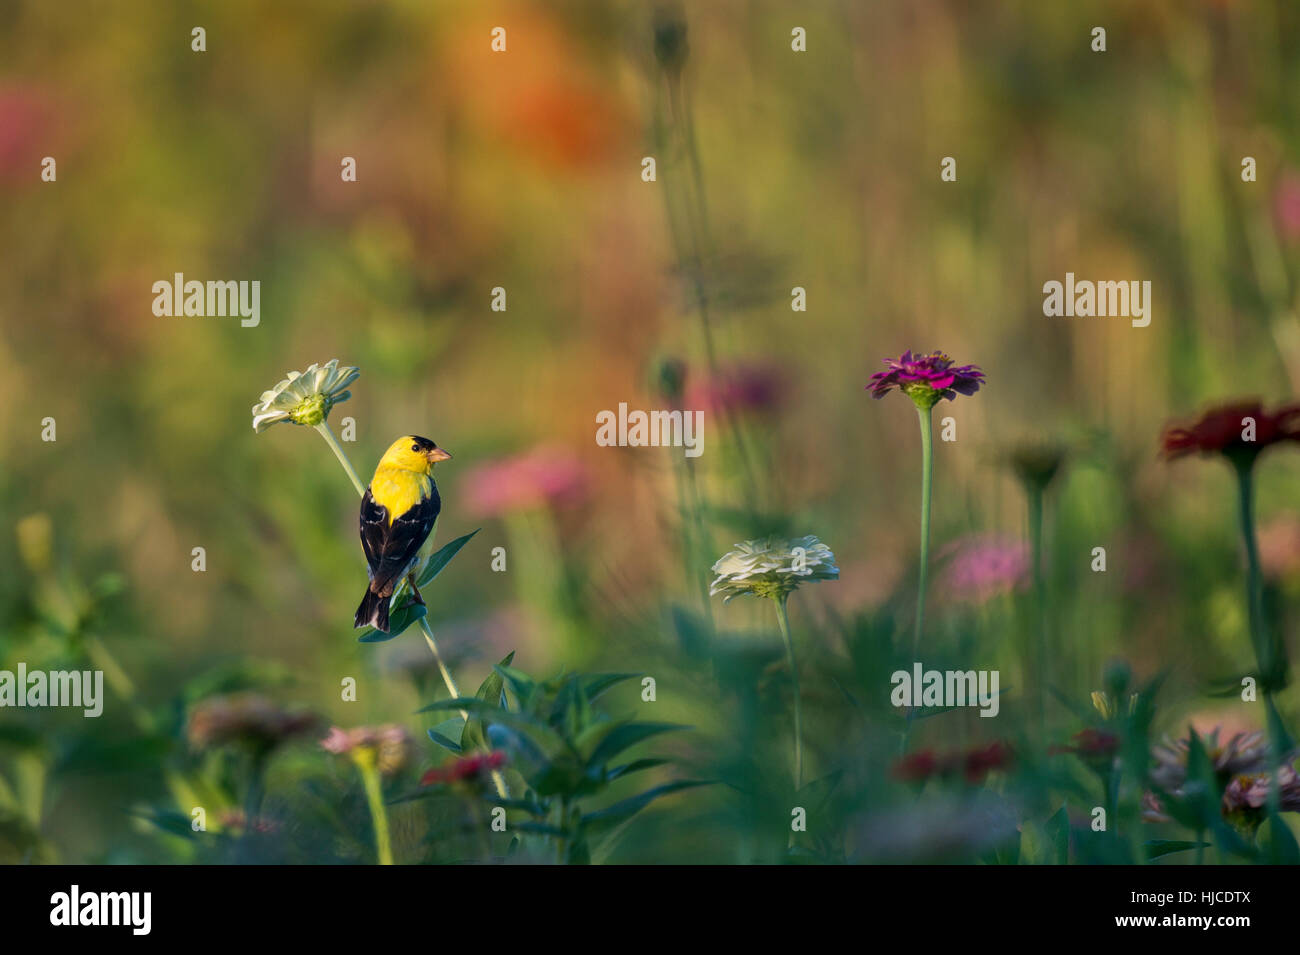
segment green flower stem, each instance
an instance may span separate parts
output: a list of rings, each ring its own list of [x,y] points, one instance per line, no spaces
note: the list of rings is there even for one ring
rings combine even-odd
[[[920,563],[918,585],[917,607],[914,636],[914,654],[919,652],[919,645],[924,622],[925,601],[928,577],[928,555],[929,551],[933,457],[931,418],[931,405],[924,407],[917,403],[917,410],[921,435],[922,465],[920,551]]]
[[[1239,514],[1247,562],[1248,612],[1249,630],[1257,661],[1262,675],[1270,666],[1266,633],[1263,618],[1262,595],[1262,577],[1254,524],[1254,495],[1253,466],[1250,461],[1236,463],[1235,469],[1238,480]]]
[[[427,643],[434,657],[446,687],[452,698],[460,698],[460,691],[450,671],[443,660],[427,618],[421,617],[419,622]],[[355,471],[345,453],[325,421],[315,427],[329,445],[351,480],[360,497],[364,496],[366,488]],[[499,795],[503,798],[508,798],[508,792],[503,775],[498,771],[493,770],[492,777]],[[469,717],[467,712],[461,711],[462,717],[468,722]]]
[[[1034,642],[1037,658],[1037,698],[1038,714],[1040,721],[1045,717],[1045,698],[1046,686],[1049,679],[1048,644],[1046,629],[1046,588],[1043,565],[1043,487],[1036,484],[1027,486],[1029,532],[1032,564]]]
[[[353,759],[360,772],[374,828],[378,860],[380,865],[393,865],[388,819],[383,799],[380,774],[377,767],[375,749],[368,747],[360,747],[353,751]]]
[[[244,837],[250,837],[255,831],[265,793],[265,782],[266,766],[270,753],[269,749],[257,749],[251,756],[251,764],[249,782],[245,797],[244,814]]]
[[[786,604],[788,595],[780,595],[772,598],[776,606],[776,612],[786,650],[793,688],[794,714],[794,743],[795,779],[796,791],[802,788],[803,757],[802,746],[802,723],[801,700],[797,665],[794,651]]]
[[[327,421],[323,421],[314,427],[321,435],[330,447],[348,475],[359,495],[364,496],[366,487],[355,471],[341,446],[328,425]]]
[[[1268,812],[1271,828],[1281,824],[1280,809],[1279,777],[1283,751],[1287,748],[1287,743],[1278,737],[1282,727],[1272,697],[1271,683],[1275,660],[1263,614],[1263,583],[1254,520],[1253,458],[1243,458],[1233,462],[1238,480],[1240,521],[1247,562],[1248,614],[1250,633],[1256,656],[1267,714],[1271,775],[1268,797]]]

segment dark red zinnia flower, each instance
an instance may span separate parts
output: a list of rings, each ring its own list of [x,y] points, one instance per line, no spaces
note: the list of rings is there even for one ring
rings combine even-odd
[[[440,767],[429,770],[421,778],[420,782],[422,786],[454,783],[476,778],[503,766],[506,761],[506,754],[500,750],[454,759]]]
[[[1014,756],[1011,749],[1004,741],[995,741],[984,746],[978,746],[966,751],[955,751],[939,754],[932,750],[922,750],[902,757],[892,766],[892,775],[897,779],[907,782],[924,782],[933,777],[964,777],[967,783],[980,783],[989,772],[1010,768]]]
[[[1001,741],[995,741],[984,747],[970,750],[964,756],[964,773],[968,782],[975,783],[980,782],[991,771],[1009,768],[1012,760],[1011,749]]]
[[[1119,748],[1120,740],[1116,734],[1105,730],[1094,728],[1085,728],[1072,736],[1073,744],[1068,746],[1052,746],[1048,752],[1055,755],[1072,753],[1086,760],[1099,760],[1112,758]]]
[[[1300,404],[1285,405],[1271,412],[1265,409],[1261,401],[1252,399],[1235,402],[1209,409],[1191,425],[1166,427],[1161,440],[1163,455],[1168,461],[1191,454],[1222,454],[1230,458],[1251,459],[1265,448],[1279,442],[1300,440]]]
[[[934,775],[939,768],[939,759],[932,750],[923,750],[904,756],[895,763],[892,770],[894,777],[901,780],[911,782],[922,782]]]
[[[927,408],[942,398],[952,400],[958,394],[973,395],[984,382],[984,373],[975,365],[955,366],[952,359],[941,352],[914,356],[909,349],[898,360],[884,359],[889,371],[873,374],[867,388],[877,400],[896,387],[915,401],[928,401]]]

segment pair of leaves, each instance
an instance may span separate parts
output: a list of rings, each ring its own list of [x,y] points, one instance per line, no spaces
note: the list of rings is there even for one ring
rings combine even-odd
[[[389,631],[385,633],[370,627],[358,638],[358,642],[369,643],[383,642],[396,638],[414,623],[427,615],[427,607],[415,601],[413,595],[408,594],[401,605],[391,611]],[[435,579],[473,536],[478,534],[477,530],[457,538],[441,548],[431,556],[417,580],[417,587],[423,587]]]

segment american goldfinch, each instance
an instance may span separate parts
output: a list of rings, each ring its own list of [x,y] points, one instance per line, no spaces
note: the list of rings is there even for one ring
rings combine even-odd
[[[440,497],[432,476],[434,464],[453,457],[428,438],[408,435],[398,439],[385,452],[362,499],[360,514],[360,536],[367,561],[370,582],[355,616],[354,628],[370,626],[388,633],[390,597],[403,578],[408,577],[415,600],[424,603],[415,585],[414,571],[419,559],[419,552],[434,526],[440,510]]]

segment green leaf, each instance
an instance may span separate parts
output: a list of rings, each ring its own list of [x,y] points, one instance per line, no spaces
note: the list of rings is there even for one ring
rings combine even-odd
[[[358,642],[369,643],[383,642],[396,638],[413,623],[427,615],[427,607],[413,601],[404,604],[396,610],[390,613],[390,630],[386,633],[370,627],[358,638]]]
[[[597,767],[603,765],[628,748],[654,736],[668,732],[686,729],[687,727],[675,724],[661,723],[638,723],[634,722],[620,725],[602,739],[588,758],[587,763],[588,767]]]
[[[432,741],[454,753],[459,754],[463,752],[462,746],[443,734],[432,728],[426,732]]]
[[[506,665],[497,664],[494,668],[510,685],[520,703],[521,708],[527,708],[537,684],[532,678],[522,671]]]
[[[556,837],[564,837],[569,834],[564,830],[548,824],[529,822],[516,823],[513,828],[518,831]]]
[[[1268,838],[1266,844],[1270,863],[1277,865],[1293,865],[1300,864],[1300,849],[1290,828],[1278,813],[1269,813],[1267,821]]]
[[[1274,703],[1272,695],[1268,693],[1265,697],[1269,733],[1279,752],[1286,752],[1294,748],[1294,742],[1285,725]]]
[[[482,716],[472,715],[466,724],[461,739],[461,746],[470,750],[488,747],[486,733],[488,722]],[[503,677],[494,666],[493,671],[486,677],[476,693],[476,698],[499,707],[504,707],[503,690]],[[508,667],[516,653],[512,650],[501,662],[499,666]]]
[[[544,816],[548,811],[548,807],[534,801],[526,799],[504,799],[494,794],[485,794],[481,797],[486,803],[504,808],[521,810],[535,816]]]
[[[623,776],[668,764],[670,760],[650,758],[638,760],[609,769],[606,775],[607,781],[612,781]]]
[[[431,556],[417,580],[417,587],[423,587],[437,577],[446,566],[475,534],[482,528],[457,538],[441,548]]]
[[[587,700],[593,702],[604,693],[618,684],[642,675],[638,673],[605,673],[589,675],[584,688]]]
[[[599,829],[618,824],[629,819],[659,797],[676,792],[713,784],[709,781],[699,780],[680,780],[656,787],[597,811],[583,817],[582,824],[584,828]]]
[[[1054,862],[1058,865],[1067,865],[1069,861],[1069,819],[1064,803],[1047,821],[1044,827],[1054,850]]]
[[[550,746],[559,746],[560,738],[546,725],[526,714],[492,705],[476,698],[461,697],[434,702],[418,709],[417,713],[445,710],[462,711],[482,714],[492,723],[502,724],[519,730],[524,733],[539,736]]]
[[[1210,847],[1212,843],[1197,841],[1169,840],[1156,839],[1143,843],[1143,847],[1147,860],[1153,860],[1169,854],[1204,847]]]
[[[171,810],[158,808],[131,811],[132,814],[151,823],[160,829],[168,833],[190,839],[196,838],[196,834],[193,828],[190,816]]]

